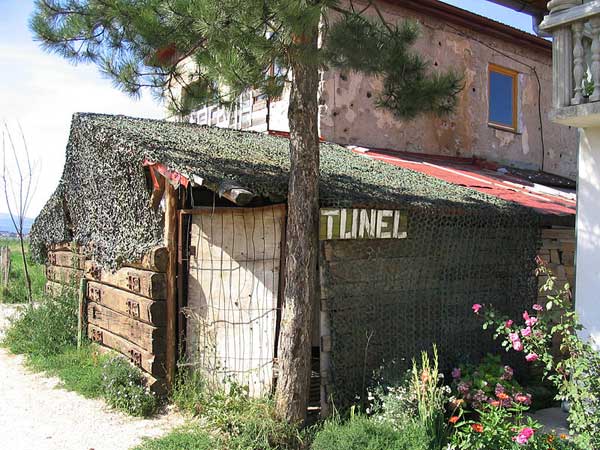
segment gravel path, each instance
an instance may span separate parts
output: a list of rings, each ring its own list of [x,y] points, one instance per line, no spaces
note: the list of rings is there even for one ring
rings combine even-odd
[[[75,393],[58,388],[59,380],[28,371],[23,365],[23,358],[9,353],[6,349],[0,348],[0,449],[12,450],[126,450],[141,442],[142,437],[155,437],[163,434],[173,427],[183,423],[183,418],[174,412],[168,412],[152,419],[135,419],[109,409],[103,401],[86,399]],[[0,329],[5,325],[7,316],[13,313],[13,308],[7,308],[7,305],[0,305]]]

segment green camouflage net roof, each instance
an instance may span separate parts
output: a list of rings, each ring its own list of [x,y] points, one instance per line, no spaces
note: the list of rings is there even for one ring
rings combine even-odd
[[[250,191],[268,202],[284,202],[287,194],[289,169],[289,143],[287,139],[264,134],[181,123],[106,115],[80,113],[73,116],[63,175],[59,186],[34,223],[31,233],[32,252],[40,259],[45,259],[47,244],[72,240],[83,245],[92,244],[92,256],[101,264],[114,267],[126,261],[136,260],[148,249],[162,242],[162,213],[153,211],[149,206],[149,191],[142,162],[146,159],[160,163],[188,177],[201,177],[208,186],[237,185]],[[335,144],[321,144],[321,206],[424,209],[433,210],[443,209],[446,213],[486,215],[502,214],[531,216],[533,212],[527,208],[419,173],[366,158]]]

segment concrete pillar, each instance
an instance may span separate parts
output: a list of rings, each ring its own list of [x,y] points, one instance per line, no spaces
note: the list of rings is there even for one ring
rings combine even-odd
[[[578,182],[577,235],[576,272],[576,289],[575,304],[576,310],[585,328],[584,337],[591,337],[597,348],[600,348],[600,127],[581,129],[580,143],[578,159],[579,171]]]

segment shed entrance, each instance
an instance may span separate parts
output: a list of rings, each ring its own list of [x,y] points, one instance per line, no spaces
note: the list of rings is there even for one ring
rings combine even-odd
[[[273,372],[278,326],[281,258],[286,209],[283,205],[255,208],[207,208],[191,210],[187,307],[182,308],[186,318],[186,354],[188,363],[205,374],[213,382],[227,384],[233,382],[248,386],[250,395],[257,396],[269,393],[273,384]]]

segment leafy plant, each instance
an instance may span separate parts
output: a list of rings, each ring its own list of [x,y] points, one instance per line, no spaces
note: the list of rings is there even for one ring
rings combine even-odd
[[[452,374],[453,380],[452,384],[454,397],[459,400],[458,404],[464,407],[476,409],[481,408],[483,403],[499,400],[503,402],[505,406],[510,406],[513,401],[527,405],[531,404],[532,396],[524,390],[514,378],[514,371],[512,367],[502,364],[500,356],[487,354],[478,365],[466,364],[453,369]],[[498,394],[502,394],[503,399],[498,399]]]
[[[10,259],[11,263],[8,285],[0,289],[0,303],[5,303],[14,304],[27,302],[28,298],[28,292],[25,274],[19,241],[15,239],[0,239],[0,246],[8,246],[11,251]],[[33,297],[36,301],[44,297],[45,280],[44,266],[36,263],[32,261],[29,249],[29,243],[25,244],[26,259],[28,266],[29,278],[30,276]]]
[[[540,290],[547,295],[546,305],[534,304],[530,312],[525,310],[522,315],[523,322],[517,322],[502,316],[492,308],[485,308],[481,305],[474,305],[473,309],[478,315],[483,308],[482,316],[484,320],[483,328],[495,328],[495,337],[502,339],[502,345],[506,350],[520,352],[529,363],[542,365],[543,373],[555,386],[558,392],[557,399],[568,401],[570,405],[569,422],[572,433],[576,435],[576,439],[587,448],[600,448],[600,356],[589,343],[580,338],[578,333],[583,328],[573,308],[569,284],[558,286],[552,273],[541,261],[537,273],[547,279]],[[558,353],[553,342],[560,342]]]
[[[421,423],[408,419],[399,427],[383,421],[378,421],[363,415],[357,415],[344,422],[333,420],[326,422],[323,427],[316,435],[311,450],[425,450],[429,448],[430,437]]]
[[[25,354],[33,356],[47,356],[56,355],[63,352],[67,347],[76,345],[78,299],[74,296],[66,293],[60,296],[43,298],[36,307],[26,309],[12,321],[6,333],[2,343],[12,352],[18,354]]]
[[[103,395],[109,405],[115,408],[134,416],[139,416],[146,417],[151,415],[155,412],[157,405],[157,401],[155,396],[146,385],[142,372],[120,356],[114,356],[106,361],[102,367],[103,373],[102,377]]]

